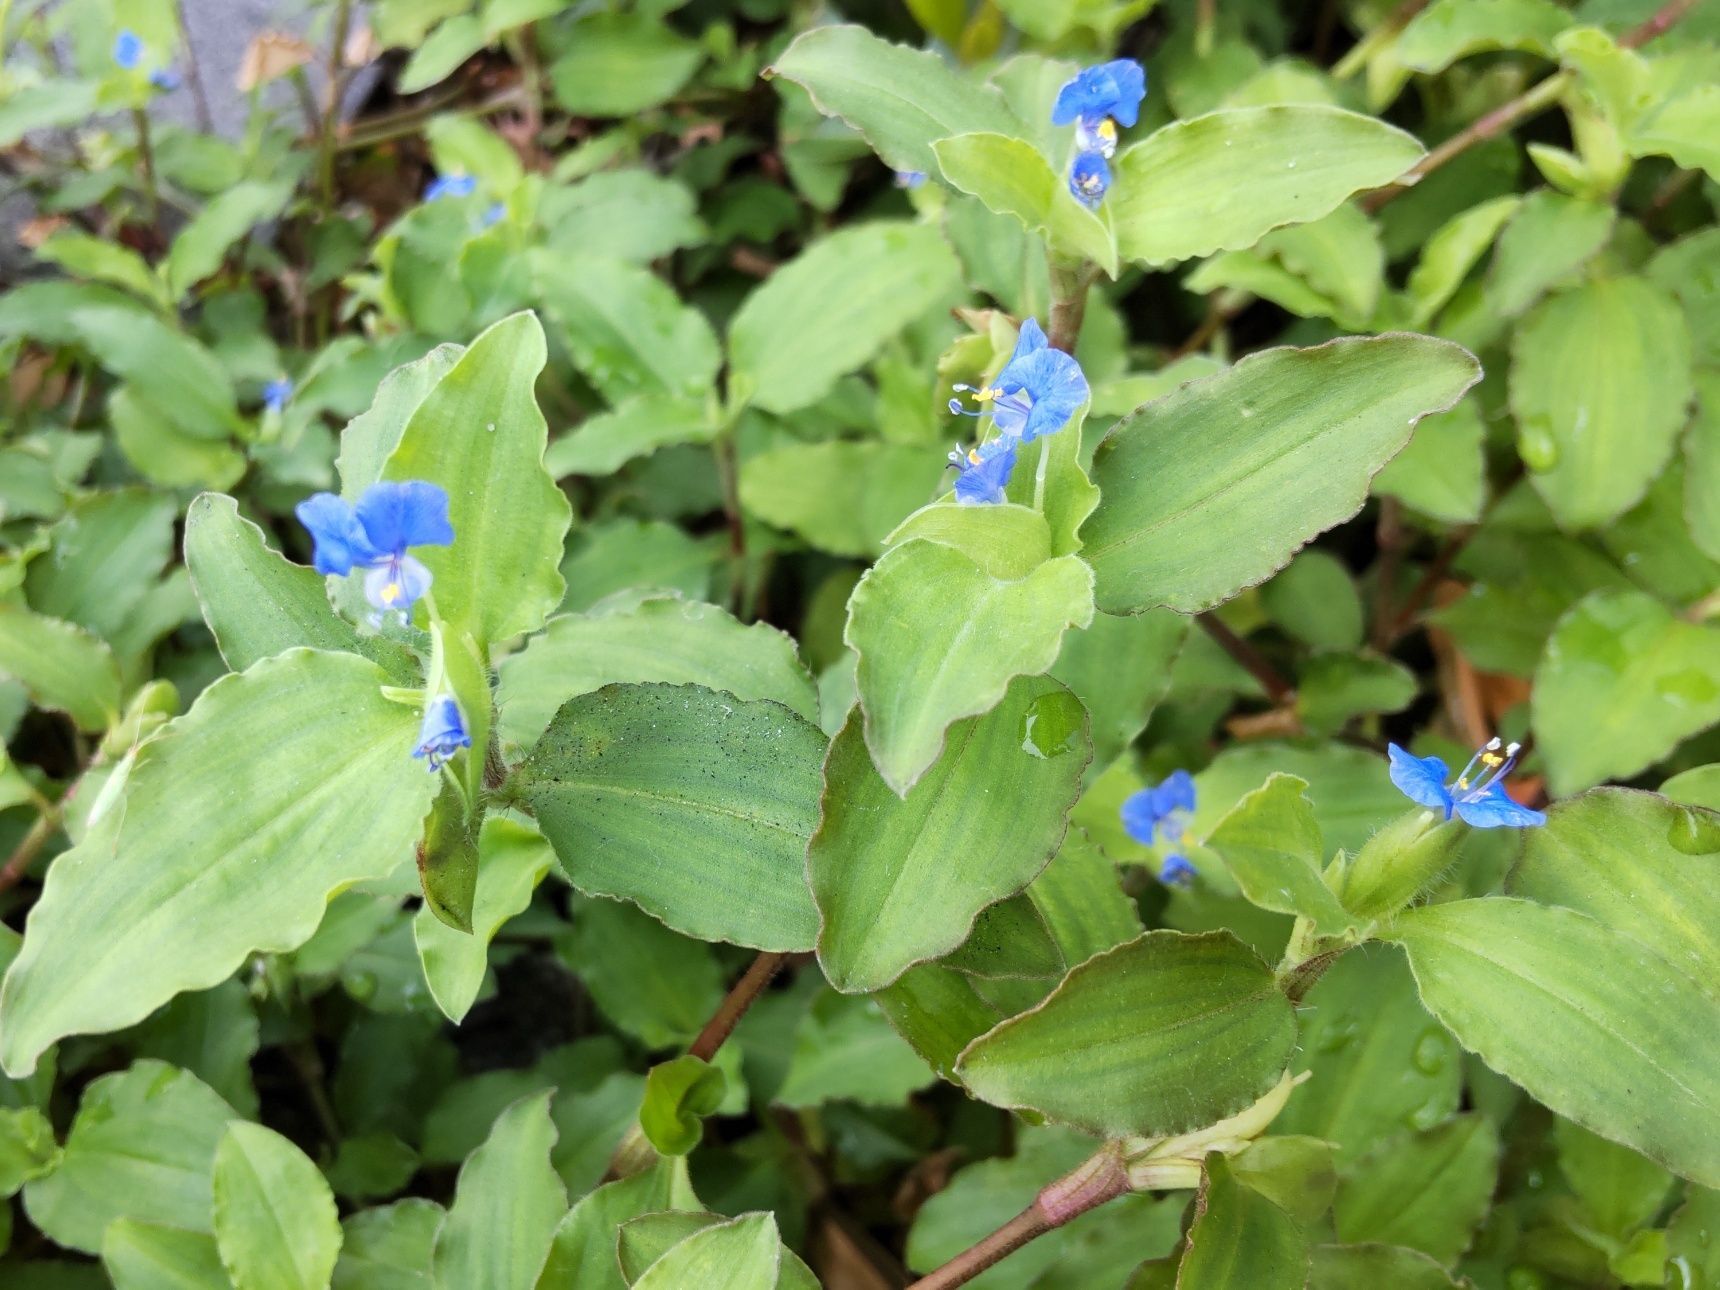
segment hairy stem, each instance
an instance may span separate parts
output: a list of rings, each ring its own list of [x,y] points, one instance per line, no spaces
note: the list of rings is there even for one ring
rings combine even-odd
[[[743,1016],[787,960],[788,954],[777,952],[761,952],[723,999],[715,1012],[688,1049],[688,1054],[708,1062],[712,1059]]]

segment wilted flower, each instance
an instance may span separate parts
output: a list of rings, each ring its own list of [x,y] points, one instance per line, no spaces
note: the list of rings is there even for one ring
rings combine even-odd
[[[950,453],[950,462],[959,472],[953,489],[958,502],[969,504],[995,504],[1005,501],[1005,490],[1016,462],[1017,451],[1015,440],[997,439],[964,452],[958,448]]]
[[[993,383],[985,389],[956,384],[956,391],[971,393],[982,408],[973,412],[963,408],[959,400],[950,400],[951,412],[979,417],[989,410],[999,436],[1026,443],[1061,429],[1086,400],[1090,389],[1077,361],[1072,356],[1050,347],[1045,332],[1033,318],[1024,323],[1010,358]]]
[[[425,708],[419,734],[419,741],[412,757],[426,759],[428,770],[435,772],[461,748],[471,748],[472,742],[457,701],[452,694],[442,693],[430,699]]]
[[[1097,209],[1110,186],[1111,178],[1109,165],[1101,153],[1084,151],[1078,154],[1072,164],[1068,181],[1071,194],[1089,209]]]
[[[1501,740],[1495,737],[1475,753],[1455,780],[1448,783],[1449,769],[1440,757],[1416,757],[1394,743],[1389,745],[1391,781],[1411,800],[1430,809],[1441,811],[1448,821],[1454,814],[1475,828],[1521,828],[1545,825],[1545,814],[1517,803],[1506,794],[1503,781],[1516,762],[1521,745],[1513,743],[1501,750]],[[1472,784],[1470,776],[1479,762],[1482,771]]]
[[[426,186],[423,195],[424,202],[431,202],[447,197],[459,198],[468,196],[476,191],[477,183],[475,177],[465,174],[439,175]]]
[[[1119,125],[1132,126],[1138,121],[1139,107],[1146,93],[1145,73],[1140,64],[1130,59],[1120,59],[1083,69],[1060,89],[1052,111],[1053,125],[1077,125],[1077,148],[1084,153],[1097,153],[1107,158],[1115,152]]]
[[[378,611],[399,611],[404,618],[429,588],[433,577],[425,566],[406,552],[411,546],[451,544],[455,537],[448,515],[448,496],[441,487],[424,481],[382,482],[367,488],[355,507],[332,493],[318,493],[298,505],[295,512],[315,541],[314,566],[319,573],[345,576],[358,566],[369,570],[364,580],[365,597]]]

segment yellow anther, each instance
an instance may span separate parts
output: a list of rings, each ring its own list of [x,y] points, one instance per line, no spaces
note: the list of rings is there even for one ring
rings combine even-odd
[[[982,459],[976,449],[969,449],[966,455],[971,464],[976,465],[982,464]]]
[[[1505,757],[1495,752],[1484,750],[1480,755],[1480,759],[1484,766],[1491,768],[1503,764]]]
[[[1113,140],[1118,137],[1118,128],[1114,119],[1107,117],[1100,122],[1096,132],[1102,139]]]
[[[399,583],[391,583],[385,585],[382,591],[382,598],[387,603],[392,604],[399,598],[400,592],[400,588]]]
[[[976,402],[982,403],[994,400],[1002,396],[1002,390],[994,386],[973,391]]]

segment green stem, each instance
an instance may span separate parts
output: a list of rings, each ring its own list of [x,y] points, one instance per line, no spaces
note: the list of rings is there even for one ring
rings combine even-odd
[[[326,84],[318,135],[318,168],[320,193],[324,212],[332,212],[335,201],[335,147],[339,108],[345,81],[343,73],[344,51],[350,32],[351,0],[337,0],[333,28],[326,66]]]
[[[140,169],[145,191],[149,223],[152,228],[159,228],[161,205],[147,112],[141,108],[133,108],[132,113],[137,139]]]

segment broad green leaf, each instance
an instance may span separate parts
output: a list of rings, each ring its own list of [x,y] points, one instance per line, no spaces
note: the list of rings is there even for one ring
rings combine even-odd
[[[922,1059],[944,1078],[957,1083],[953,1068],[961,1051],[974,1039],[1004,1019],[1007,1013],[990,1003],[976,991],[973,981],[961,972],[936,962],[910,968],[889,986],[871,995],[897,1032]]]
[[[1676,1181],[1668,1171],[1628,1148],[1602,1138],[1563,1118],[1555,1123],[1553,1137],[1557,1146],[1560,1170],[1580,1199],[1588,1217],[1606,1235],[1623,1240],[1655,1218]]]
[[[1190,835],[1204,838],[1229,809],[1276,771],[1308,781],[1316,819],[1328,847],[1357,851],[1378,829],[1382,821],[1402,813],[1406,801],[1388,778],[1384,759],[1374,753],[1340,745],[1307,747],[1278,743],[1250,743],[1225,748],[1197,778],[1197,808],[1189,824]]]
[[[155,405],[144,400],[127,384],[114,390],[108,401],[107,412],[119,450],[143,479],[165,487],[231,488],[246,471],[246,458],[227,441],[197,436],[187,432]]]
[[[1395,1290],[1460,1290],[1458,1286],[1433,1259],[1417,1250],[1385,1245],[1316,1245],[1313,1251],[1313,1261],[1308,1290],[1377,1290],[1388,1286]]]
[[[1116,181],[1107,202],[1123,258],[1157,265],[1251,246],[1273,228],[1320,219],[1356,192],[1385,185],[1404,173],[1424,154],[1415,138],[1376,119],[1333,107],[1309,104],[1226,109],[1170,124],[1120,153],[1115,163]]]
[[[154,1060],[142,1058],[125,1071],[99,1077],[85,1089],[58,1165],[51,1173],[26,1183],[22,1200],[32,1223],[57,1244],[93,1255],[101,1253],[103,1230],[116,1218],[162,1223],[203,1233],[211,1233],[212,1175],[217,1146],[234,1113],[220,1097],[190,1074]]]
[[[1087,457],[1082,448],[1082,434],[1089,406],[1085,402],[1061,431],[1044,436],[1022,450],[1006,493],[1009,503],[1041,509],[1050,531],[1052,556],[1072,555],[1082,549],[1078,532],[1099,503],[1099,492],[1083,467]],[[1038,480],[1042,469],[1045,480],[1041,507]]]
[[[773,1215],[757,1212],[699,1231],[674,1246],[633,1282],[634,1290],[682,1290],[696,1285],[704,1290],[766,1290],[777,1285],[782,1248]]]
[[[546,1090],[515,1101],[497,1118],[487,1139],[466,1160],[459,1171],[454,1200],[433,1244],[431,1281],[436,1290],[462,1290],[483,1285],[488,1290],[533,1290],[544,1267],[557,1227],[568,1207],[564,1185],[550,1165],[550,1153],[558,1136],[549,1111],[550,1092]]]
[[[1097,614],[1086,628],[1067,632],[1050,675],[1068,685],[1090,713],[1094,751],[1088,779],[1113,762],[1144,729],[1152,711],[1169,687],[1172,666],[1182,648],[1189,627],[1188,618],[1166,610],[1133,616]]]
[[[696,1056],[687,1054],[656,1065],[648,1072],[639,1123],[648,1141],[661,1156],[686,1156],[697,1146],[703,1133],[703,1118],[714,1113],[722,1103],[725,1091],[725,1077],[722,1071]]]
[[[1306,548],[1261,588],[1261,606],[1268,616],[1286,633],[1318,649],[1357,649],[1363,642],[1365,629],[1363,604],[1351,573],[1341,560],[1318,548]]]
[[[1474,1231],[1488,1210],[1499,1168],[1502,1147],[1492,1122],[1482,1115],[1470,1112],[1418,1133],[1387,1139],[1354,1163],[1341,1182],[1334,1205],[1336,1232],[1343,1242],[1397,1245],[1420,1249],[1448,1267],[1469,1246]]]
[[[424,905],[414,918],[415,939],[430,993],[447,1016],[458,1024],[476,999],[487,969],[489,944],[504,922],[525,910],[538,883],[553,864],[554,854],[535,829],[501,816],[489,816],[483,823],[479,841],[476,893],[472,903],[469,934],[454,930]]]
[[[1334,1163],[1332,1144],[1313,1137],[1275,1134],[1257,1139],[1227,1159],[1235,1176],[1245,1185],[1267,1197],[1301,1223],[1308,1224],[1322,1218],[1329,1209],[1339,1181]]]
[[[1508,898],[1466,900],[1405,911],[1388,934],[1405,946],[1424,1002],[1466,1047],[1552,1109],[1707,1186],[1720,1177],[1720,1137],[1689,1131],[1692,1124],[1712,1124],[1720,1110],[1720,1006],[1706,981],[1627,936],[1582,914]]]
[[[0,1200],[13,1195],[28,1181],[52,1171],[58,1161],[60,1154],[53,1127],[41,1110],[33,1106],[0,1109]]]
[[[1513,334],[1509,403],[1518,428],[1519,448],[1534,486],[1566,529],[1592,528],[1612,521],[1638,501],[1669,460],[1692,394],[1690,337],[1675,298],[1641,277],[1595,280],[1548,299],[1527,316]]]
[[[970,506],[940,500],[911,513],[884,541],[891,547],[919,538],[960,550],[992,577],[1008,580],[1024,577],[1051,556],[1051,534],[1043,514],[1028,507],[1005,502],[994,505]]]
[[[1574,15],[1551,0],[1442,0],[1416,15],[1398,38],[1394,55],[1406,68],[1425,73],[1437,73],[1470,54],[1500,50],[1523,50],[1556,60],[1552,39],[1572,24]]]
[[[1238,1181],[1226,1156],[1214,1153],[1206,1158],[1206,1175],[1196,1201],[1194,1217],[1176,1281],[1178,1290],[1224,1290],[1245,1286],[1252,1290],[1301,1290],[1306,1285],[1310,1266],[1310,1242],[1296,1221],[1265,1196]]]
[[[418,43],[400,76],[401,93],[415,94],[432,86],[448,77],[490,41],[479,16],[469,13],[455,15],[440,23]]]
[[[201,493],[186,511],[185,561],[204,616],[229,667],[237,672],[297,645],[338,652],[363,652],[367,643],[380,653],[381,643],[362,642],[353,626],[336,615],[328,599],[325,578],[306,566],[294,565],[271,548],[261,529],[240,514],[236,500],[221,494]]]
[[[902,797],[939,758],[950,723],[991,710],[1003,696],[1013,676],[1043,674],[1056,662],[1066,627],[1086,627],[1092,618],[1091,573],[1079,557],[1065,556],[1049,560],[1018,581],[994,579],[959,550],[916,539],[894,548],[866,573],[852,595],[844,640],[859,656],[857,680],[868,748],[883,780]]]
[[[801,34],[765,72],[803,85],[821,111],[839,117],[859,131],[888,165],[898,171],[938,172],[932,142],[955,135],[987,131],[1017,137],[1025,130],[996,90],[950,67],[935,54],[888,43],[858,25],[824,26]]]
[[[681,301],[668,284],[642,266],[588,256],[570,257],[540,250],[532,261],[532,277],[550,316],[559,327],[575,364],[612,403],[620,404],[636,396],[657,395],[704,398],[711,389],[722,361],[719,343],[704,314]]]
[[[1472,523],[1480,519],[1487,496],[1485,440],[1487,428],[1474,398],[1465,398],[1449,411],[1425,417],[1418,424],[1409,444],[1373,479],[1374,494],[1396,497],[1411,509],[1448,524]]]
[[[708,1213],[668,1212],[643,1216],[624,1224],[619,1233],[617,1254],[624,1275],[636,1280],[656,1261],[693,1233],[723,1223],[723,1216]],[[820,1283],[805,1263],[786,1246],[782,1246],[775,1290],[820,1290]],[[767,1284],[760,1290],[771,1290]]]
[[[586,529],[572,539],[561,569],[569,588],[562,608],[572,611],[615,608],[616,603],[675,593],[697,601],[710,597],[713,566],[727,547],[726,539],[712,537],[694,538],[677,526],[665,522],[618,519]],[[615,602],[603,605],[613,595]]]
[[[343,1241],[333,1280],[333,1290],[431,1290],[430,1267],[434,1238],[445,1217],[443,1207],[429,1200],[409,1198],[390,1205],[353,1214],[343,1223]]]
[[[702,402],[681,396],[648,393],[631,400],[610,411],[587,418],[569,433],[554,440],[546,455],[546,467],[556,479],[575,474],[596,477],[610,475],[631,460],[652,454],[660,448],[677,444],[710,442],[721,429]]]
[[[1720,722],[1720,632],[1711,626],[1686,623],[1644,592],[1620,590],[1592,592],[1559,621],[1536,672],[1533,694],[1534,725],[1555,795],[1572,793],[1609,778],[1628,778],[1647,768],[1686,738]]]
[[[1305,728],[1314,734],[1336,734],[1358,716],[1401,712],[1415,699],[1419,683],[1414,673],[1398,661],[1367,651],[1347,652],[1333,651],[1314,654],[1303,666],[1297,680],[1295,706]]]
[[[215,1153],[213,1181],[215,1237],[221,1260],[237,1290],[319,1290],[329,1284],[343,1238],[333,1196],[321,1173],[309,1158],[286,1138],[260,1125],[237,1121],[229,1125]]]
[[[722,969],[706,944],[678,934],[628,902],[594,898],[577,905],[573,930],[557,942],[557,950],[599,1009],[616,1027],[653,1051],[691,1043],[720,1003],[724,988]]]
[[[817,915],[804,875],[804,853],[815,824],[824,738],[818,729],[778,703],[746,701],[697,686],[614,684],[566,702],[512,780],[512,791],[533,812],[573,885],[591,894],[628,899],[682,933],[764,949],[810,949],[817,936]]]
[[[934,227],[895,221],[880,221],[846,228],[817,241],[751,293],[731,321],[729,338],[731,378],[736,394],[771,412],[786,413],[812,404],[825,395],[838,378],[866,362],[893,336],[953,293],[960,273],[957,258]]]
[[[739,493],[743,508],[752,516],[799,535],[816,548],[839,555],[871,557],[883,551],[887,536],[937,489],[948,465],[923,448],[882,442],[829,441],[818,443],[789,443],[746,458],[740,470]]]
[[[417,360],[391,370],[382,380],[367,410],[352,419],[342,433],[336,465],[341,481],[341,495],[355,504],[365,489],[382,478],[385,466],[412,416],[465,353],[463,346],[444,343]]]
[[[686,184],[642,169],[598,171],[567,187],[546,187],[539,208],[547,243],[570,254],[596,255],[643,264],[668,256],[677,249],[698,244],[708,234],[697,215],[697,198]]]
[[[118,720],[122,686],[117,662],[107,643],[74,624],[36,614],[18,604],[0,603],[0,676],[8,676],[24,685],[38,706],[65,711],[82,730],[100,732]]]
[[[31,608],[42,615],[70,622],[110,641],[118,637],[157,579],[172,552],[173,525],[178,509],[173,498],[139,489],[126,489],[94,494],[75,502],[50,531],[50,550],[29,563],[25,578],[25,598]]]
[[[1524,200],[1514,193],[1478,203],[1451,218],[1428,239],[1405,286],[1410,302],[1409,322],[1417,328],[1425,327],[1454,296],[1468,274]]]
[[[820,913],[819,962],[831,984],[849,993],[882,989],[915,963],[944,956],[965,942],[980,911],[1025,888],[1053,857],[1065,834],[1067,812],[1077,798],[1090,751],[1080,704],[1060,684],[1047,678],[1022,678],[991,711],[953,726],[944,753],[904,797],[899,799],[874,768],[863,739],[861,714],[852,710],[826,759],[820,821],[807,850],[806,870]],[[1036,747],[1033,737],[1037,723],[1071,723],[1057,741]],[[975,809],[975,802],[1009,802],[1008,812]]]
[[[1307,782],[1287,774],[1274,774],[1262,787],[1241,800],[1208,835],[1205,844],[1220,855],[1248,901],[1267,910],[1308,917],[1321,935],[1339,935],[1355,923],[1321,876],[1325,861],[1322,838],[1306,793]]]
[[[1667,156],[1682,168],[1704,170],[1710,178],[1720,175],[1720,147],[1715,144],[1716,126],[1720,124],[1720,87],[1707,84],[1671,97],[1625,133],[1625,143],[1632,156]]]
[[[164,296],[162,283],[147,261],[131,248],[94,235],[70,230],[63,230],[54,234],[35,250],[37,256],[66,270],[71,276],[114,285],[129,291],[152,305],[163,307],[170,303]]]
[[[1685,440],[1685,513],[1689,537],[1702,552],[1711,558],[1720,559],[1720,373],[1701,371],[1696,378],[1698,406]]]
[[[936,141],[932,149],[944,178],[955,187],[978,198],[995,213],[1017,217],[1030,231],[1045,236],[1053,247],[1067,255],[1094,262],[1115,278],[1118,268],[1116,242],[1106,222],[1072,196],[1067,182],[1032,144],[1022,139],[994,133],[970,133]]]
[[[1612,233],[1616,217],[1611,205],[1571,197],[1546,188],[1525,197],[1501,232],[1487,278],[1485,296],[1489,309],[1505,317],[1516,317],[1536,302],[1546,291],[1570,277],[1605,245]]]
[[[1137,937],[1143,931],[1137,906],[1123,890],[1116,867],[1078,827],[1069,830],[1056,857],[1025,891],[1044,919],[1067,964],[1075,965],[1098,953]]]
[[[1711,1239],[1715,1223],[1720,1220],[1720,1193],[1712,1189],[1691,1186],[1686,1190],[1686,1198],[1667,1225],[1668,1249],[1675,1258],[1681,1258],[1695,1274],[1694,1285],[1709,1290],[1720,1284],[1720,1247]]]
[[[1384,285],[1385,258],[1376,224],[1357,204],[1344,204],[1320,219],[1275,230],[1262,237],[1256,248],[1334,304],[1336,315],[1361,330],[1377,308]]]
[[[542,330],[534,315],[522,312],[493,325],[478,337],[412,413],[383,471],[387,478],[427,480],[447,489],[455,541],[450,547],[419,547],[415,552],[435,577],[432,593],[439,617],[457,632],[467,632],[484,648],[538,628],[561,600],[566,586],[557,569],[572,508],[542,465],[548,431],[532,390],[547,355]]]
[[[1720,962],[1720,816],[1699,807],[1683,806],[1658,795],[1605,787],[1553,805],[1546,826],[1526,832],[1521,855],[1506,884],[1509,893],[1582,912],[1695,969],[1712,973]]]
[[[409,854],[436,785],[409,754],[416,741],[418,713],[381,697],[387,678],[372,662],[350,655],[293,650],[213,683],[193,707],[140,750],[126,787],[124,816],[56,859],[32,914],[25,945],[0,990],[0,1053],[9,1072],[26,1074],[49,1044],[68,1034],[109,1031],[138,1021],[181,990],[207,988],[230,976],[251,953],[291,950],[311,936],[332,893],[356,881],[384,877]]]
[[[642,1215],[693,1209],[697,1203],[686,1180],[685,1159],[662,1160],[639,1174],[602,1185],[576,1202],[557,1227],[550,1255],[535,1290],[627,1290],[617,1260],[618,1229],[623,1224]]]
[[[1252,355],[1224,373],[1186,385],[1122,421],[1099,446],[1093,467],[1103,500],[1082,531],[1084,553],[1094,566],[1099,609],[1129,614],[1162,604],[1186,612],[1209,608],[1280,569],[1301,544],[1360,509],[1372,475],[1406,443],[1419,417],[1448,409],[1480,377],[1477,361],[1459,346],[1429,338],[1398,334],[1333,342],[1311,349],[1276,349]]]
[[[246,181],[220,192],[176,234],[161,269],[170,298],[178,300],[197,283],[217,272],[231,247],[258,224],[278,216],[292,195],[291,185]]]
[[[967,938],[941,961],[948,967],[985,980],[1059,979],[1069,965],[1042,915],[1025,890],[980,911]]]
[[[973,1041],[957,1061],[957,1074],[975,1096],[1002,1107],[1031,1110],[1086,1131],[1109,1136],[1168,1136],[1213,1123],[1250,1106],[1279,1079],[1295,1047],[1293,1008],[1278,990],[1268,967],[1227,931],[1192,936],[1156,930],[1079,964],[1044,1002]]]
[[[135,1054],[163,1060],[197,1075],[243,1115],[256,1116],[259,1100],[252,1079],[251,1062],[260,1047],[260,1026],[254,1000],[241,978],[231,978],[210,990],[181,994],[155,1013],[130,1035]]]
[[[788,1107],[813,1107],[829,1101],[846,1100],[877,1107],[899,1107],[914,1092],[936,1081],[932,1069],[894,1032],[876,1000],[823,989],[817,997],[796,1032],[789,1066],[774,1101]]]
[[[229,1290],[234,1285],[223,1268],[214,1239],[206,1233],[127,1217],[113,1220],[101,1236],[101,1263],[116,1290]]]
[[[565,29],[565,51],[548,69],[549,83],[559,105],[574,115],[625,117],[670,99],[687,81],[706,56],[701,46],[645,14],[593,13]]]

